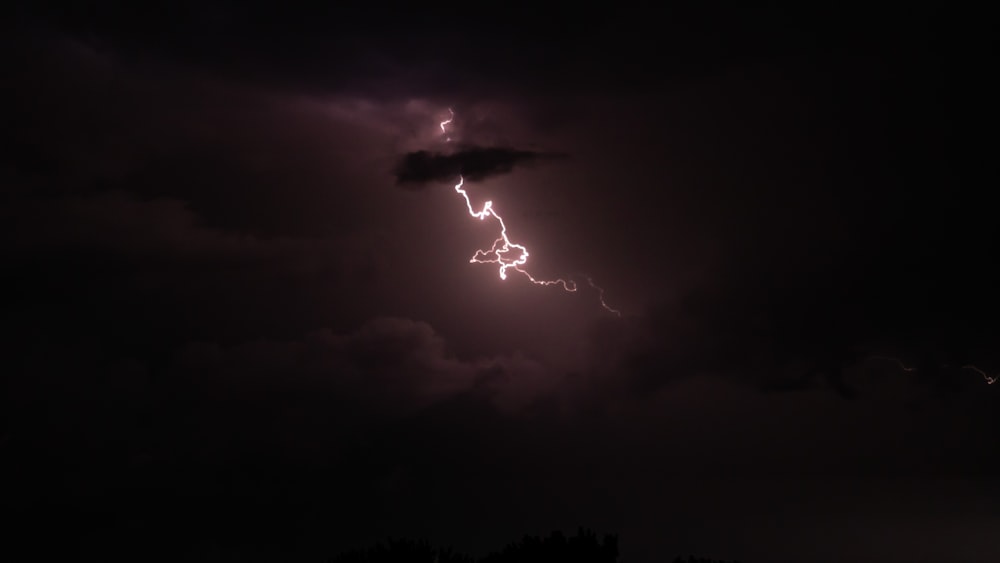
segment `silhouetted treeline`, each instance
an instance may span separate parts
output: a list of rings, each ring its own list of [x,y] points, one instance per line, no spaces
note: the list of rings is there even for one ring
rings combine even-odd
[[[418,541],[389,539],[386,543],[378,543],[374,546],[363,550],[354,550],[334,557],[329,563],[571,563],[617,563],[619,554],[617,535],[605,535],[601,539],[591,530],[580,528],[575,536],[567,537],[560,531],[554,531],[548,537],[526,536],[518,542],[509,544],[498,552],[493,552],[479,559],[463,554],[454,552],[451,548],[434,548],[425,540]],[[690,556],[686,559],[678,556],[673,563],[739,563]]]
[[[733,561],[715,560],[707,558],[697,558],[691,555],[686,559],[679,556],[672,563],[741,563],[735,560]]]
[[[481,563],[535,563],[558,562],[599,563],[616,563],[618,556],[618,536],[606,535],[599,541],[597,535],[592,531],[581,528],[576,535],[568,538],[559,531],[555,531],[546,538],[534,536],[526,536],[519,542],[510,544],[498,553],[492,553],[481,559]]]
[[[525,536],[522,540],[508,545],[498,552],[494,552],[479,559],[455,552],[449,548],[433,548],[427,541],[389,540],[384,544],[380,542],[371,548],[346,552],[330,560],[330,563],[560,563],[564,562],[585,563],[616,563],[618,558],[618,536],[606,535],[599,540],[595,532],[581,528],[575,536],[567,537],[559,530],[544,538],[537,536]]]
[[[343,553],[331,559],[329,563],[475,563],[475,559],[470,556],[453,552],[450,548],[434,548],[425,540],[418,541],[389,539],[386,544],[378,543],[374,546],[364,550],[355,550]]]

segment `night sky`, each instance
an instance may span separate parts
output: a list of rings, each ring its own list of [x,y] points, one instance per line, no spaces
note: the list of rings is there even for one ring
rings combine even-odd
[[[1000,385],[988,382],[1000,372],[1000,232],[997,209],[995,27],[983,13],[910,5],[896,9],[707,6],[640,11],[577,3],[561,9],[475,2],[452,10],[377,5],[304,11],[282,4],[206,1],[164,5],[27,3],[7,9],[3,46],[0,238],[4,286],[0,451],[7,561],[73,556],[78,560],[315,561],[391,536],[421,538],[479,555],[524,535],[586,527],[620,536],[623,563],[651,563],[687,553],[746,561],[999,561],[1000,548]],[[492,199],[513,240],[531,251],[525,268],[538,279],[573,278],[577,292],[534,285],[520,273],[468,261],[499,235],[495,221],[474,219],[453,187],[461,173],[473,207]]]

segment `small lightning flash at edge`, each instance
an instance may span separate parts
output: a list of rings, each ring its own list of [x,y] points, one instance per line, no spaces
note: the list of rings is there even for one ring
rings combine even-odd
[[[959,369],[974,371],[983,377],[987,384],[993,385],[1000,379],[1000,375],[995,376],[991,376],[975,365],[968,364],[963,366]],[[872,356],[870,360],[882,360],[894,363],[904,372],[914,372],[917,368],[908,366],[901,360],[897,358],[886,356]],[[943,366],[947,368],[949,366]]]
[[[1000,379],[1000,375],[996,376],[989,376],[986,372],[974,365],[965,365],[960,369],[965,369],[972,370],[980,374],[984,378],[987,383],[991,385],[995,383]]]
[[[500,225],[500,235],[489,250],[477,250],[471,259],[469,263],[492,264],[499,264],[499,276],[501,280],[507,280],[507,270],[512,269],[526,276],[531,283],[544,286],[559,285],[567,292],[577,292],[577,283],[571,279],[539,280],[521,267],[528,261],[529,253],[525,246],[514,243],[508,238],[506,226],[502,218],[496,211],[491,200],[487,200],[480,211],[475,211],[471,203],[470,197],[464,188],[464,178],[460,174],[458,183],[454,187],[456,192],[464,197],[470,215],[481,220],[493,216]],[[594,283],[590,276],[584,276],[590,286],[598,291],[600,304],[606,310],[620,317],[620,311],[609,306],[604,299],[604,289]],[[449,108],[450,118],[439,123],[443,135],[447,135],[446,126],[454,120],[454,112]],[[516,251],[518,256],[514,257],[507,256]],[[446,141],[451,141],[450,137],[446,137]]]
[[[914,367],[909,367],[905,365],[903,361],[897,358],[885,356],[874,356],[869,359],[874,360],[881,360],[891,362],[897,365],[902,371],[907,372],[912,372],[917,369]]]
[[[450,107],[448,110],[450,115],[449,119],[445,120],[440,123],[440,127],[443,135],[447,135],[446,125],[450,124],[454,118],[454,113]],[[446,141],[450,142],[451,138],[446,136]]]

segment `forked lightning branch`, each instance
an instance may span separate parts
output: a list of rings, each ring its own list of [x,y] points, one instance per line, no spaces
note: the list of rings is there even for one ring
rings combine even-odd
[[[464,188],[464,178],[459,175],[458,182],[454,187],[456,192],[463,197],[470,215],[481,220],[492,218],[496,220],[500,229],[499,236],[488,250],[477,250],[470,260],[470,263],[495,264],[499,265],[499,278],[506,281],[508,269],[521,273],[533,284],[545,286],[561,286],[566,292],[577,292],[578,286],[574,280],[558,278],[551,280],[537,279],[524,268],[530,255],[525,245],[512,242],[508,235],[507,227],[503,219],[496,211],[491,200],[485,201],[481,210],[477,211],[473,207],[469,194]],[[620,317],[620,311],[609,306],[604,299],[604,290],[593,282],[589,276],[583,276],[589,286],[597,291],[601,306],[608,311]],[[446,136],[446,142],[451,140],[447,135],[447,126],[454,120],[454,113],[449,108],[450,118],[439,123],[442,134]]]

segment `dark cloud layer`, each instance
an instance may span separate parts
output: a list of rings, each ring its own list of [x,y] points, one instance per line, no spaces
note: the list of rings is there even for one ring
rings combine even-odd
[[[196,341],[179,348],[162,367],[128,359],[102,363],[84,354],[52,358],[39,349],[10,388],[7,413],[16,422],[5,450],[18,464],[4,466],[4,478],[21,484],[59,478],[59,486],[39,490],[20,487],[6,497],[18,514],[16,547],[33,540],[36,526],[59,530],[61,542],[34,547],[40,555],[99,552],[114,560],[160,545],[148,560],[205,559],[217,551],[242,560],[267,560],[279,555],[306,562],[389,535],[428,536],[475,551],[525,528],[568,527],[582,520],[621,531],[633,551],[638,541],[653,541],[649,549],[743,551],[726,536],[765,532],[765,525],[752,523],[763,511],[772,523],[794,505],[800,517],[787,528],[817,539],[816,523],[844,526],[857,519],[856,504],[870,502],[874,519],[901,518],[922,523],[952,513],[974,520],[987,514],[999,491],[978,484],[1000,468],[1000,459],[988,438],[998,422],[989,397],[971,387],[945,402],[893,369],[857,379],[865,400],[848,404],[819,388],[777,398],[713,375],[678,377],[661,387],[635,394],[627,379],[653,366],[622,365],[561,377],[557,386],[526,394],[548,371],[516,355],[468,360],[449,353],[449,343],[428,324],[403,318],[377,318],[349,332],[322,330],[293,339],[256,339],[228,345]],[[847,547],[794,543],[799,557],[813,559]],[[932,539],[956,533],[940,530],[907,545],[939,555],[946,553]],[[711,543],[695,539],[690,520],[714,522]],[[987,540],[971,532],[962,537],[988,554]],[[908,537],[909,527],[882,531],[898,541]],[[661,355],[659,368],[666,374],[678,367]],[[672,524],[649,535],[642,528],[665,521]],[[811,503],[824,507],[819,515],[806,509]],[[963,434],[962,448],[949,438]],[[729,518],[718,518],[720,502]]]
[[[491,177],[512,172],[516,166],[523,166],[547,160],[564,158],[568,155],[557,153],[546,153],[495,147],[466,147],[456,152],[445,154],[422,150],[409,153],[401,157],[394,171],[397,183],[415,189],[429,182],[445,182],[454,181],[460,175],[471,181],[481,181]]]
[[[759,7],[673,9],[669,15],[615,10],[460,12],[327,8],[311,13],[273,4],[187,1],[160,12],[118,3],[63,8],[56,2],[24,3],[4,44],[6,120],[0,134],[0,258],[7,294],[0,387],[0,476],[5,504],[17,516],[3,560],[321,560],[344,548],[394,536],[418,536],[474,553],[523,534],[584,526],[621,534],[623,561],[650,563],[679,552],[750,561],[997,561],[995,506],[1000,505],[997,392],[967,362],[996,375],[1000,277],[998,225],[986,186],[998,185],[989,144],[968,142],[996,128],[995,92],[986,73],[989,35],[956,11]],[[504,186],[502,208],[512,236],[530,246],[533,271],[543,276],[590,271],[623,317],[607,316],[588,287],[574,295],[468,264],[468,256],[495,237],[492,224],[470,220],[453,194],[400,192],[438,182],[487,179],[514,171],[518,181]],[[445,144],[438,126],[449,106],[456,111],[452,146]],[[526,167],[562,157],[533,147],[556,147],[574,156],[561,166]],[[474,184],[470,198],[500,197]]]

